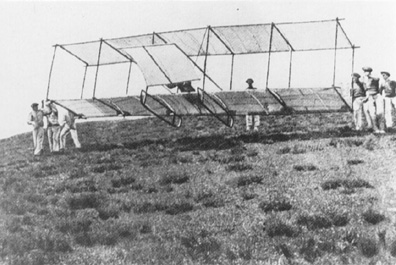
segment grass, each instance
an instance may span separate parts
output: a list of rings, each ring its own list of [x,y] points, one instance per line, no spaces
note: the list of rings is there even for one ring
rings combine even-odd
[[[84,148],[78,152],[71,148],[64,154],[34,158],[26,155],[25,151],[31,143],[31,134],[26,134],[0,141],[0,263],[11,264],[258,264],[275,264],[281,259],[290,264],[366,264],[380,260],[384,264],[396,264],[395,227],[386,211],[391,187],[388,183],[393,163],[387,163],[395,150],[393,135],[374,136],[345,129],[350,117],[345,114],[315,114],[278,117],[262,117],[265,133],[245,134],[243,117],[238,117],[234,129],[227,129],[211,117],[186,117],[184,126],[176,130],[154,119],[130,121],[83,123],[78,128]],[[377,231],[384,231],[383,240],[377,238]],[[381,250],[381,241],[389,243]]]

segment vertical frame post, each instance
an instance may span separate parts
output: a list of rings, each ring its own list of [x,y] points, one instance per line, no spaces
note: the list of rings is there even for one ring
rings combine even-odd
[[[84,74],[82,85],[81,94],[80,99],[84,98],[83,97],[83,95],[85,84],[86,76],[87,72],[88,64],[86,64]]]
[[[203,90],[205,89],[206,73],[207,57],[208,53],[209,41],[209,34],[210,26],[208,26],[207,31],[207,39],[205,55],[204,64],[204,70],[203,68],[204,73],[202,74],[204,74],[203,79]]]
[[[93,97],[95,97],[97,82],[98,73],[99,69],[100,60],[102,48],[103,39],[100,39],[100,43],[98,55],[97,66],[95,77],[94,87],[93,92]]]
[[[132,64],[133,62],[131,61],[130,63],[128,75],[127,82],[126,91],[126,95],[128,95],[128,91],[129,87],[130,79]]]
[[[288,86],[289,90],[291,87],[291,81],[292,65],[292,56],[293,52],[291,48],[290,50],[290,54],[289,65],[289,73]]]
[[[53,67],[55,58],[56,50],[58,45],[55,45],[54,50],[53,56],[50,68],[48,83],[46,95],[46,100],[48,100],[50,87],[50,82],[51,80]]]
[[[271,23],[271,30],[269,46],[268,61],[267,67],[266,84],[266,91],[268,88],[269,78],[270,62],[271,57],[272,41],[273,33],[274,23]]]
[[[335,86],[336,74],[336,70],[337,56],[337,52],[338,36],[338,16],[336,19],[336,25],[335,36],[335,40],[334,57],[334,61],[333,78],[333,87]]]
[[[234,54],[232,54],[231,68],[230,81],[230,90],[232,90],[233,78],[234,61]]]

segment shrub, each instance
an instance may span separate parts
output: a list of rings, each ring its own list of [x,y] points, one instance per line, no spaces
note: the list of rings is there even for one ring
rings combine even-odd
[[[115,164],[102,164],[98,166],[93,166],[95,167],[91,168],[91,172],[98,173],[102,173],[114,170],[118,170],[122,168],[122,166]]]
[[[89,178],[91,179],[79,179],[75,181],[65,184],[64,183],[64,187],[67,191],[68,190],[73,193],[90,192],[94,192],[98,191],[96,184],[93,178]]]
[[[366,181],[359,178],[357,179],[337,179],[325,181],[325,182],[321,184],[322,189],[325,190],[336,189],[340,187],[344,187],[349,190],[351,190],[355,188],[374,188],[371,184]]]
[[[330,216],[332,224],[339,227],[341,226],[345,226],[347,225],[349,221],[349,217],[347,213],[332,213]]]
[[[313,165],[294,165],[293,168],[294,170],[299,171],[312,171],[317,170],[317,167]]]
[[[379,248],[377,242],[373,239],[365,237],[362,237],[358,239],[358,248],[362,255],[366,256],[364,257],[370,258],[378,254]]]
[[[259,208],[263,210],[264,212],[275,211],[287,211],[291,209],[292,207],[292,206],[289,202],[284,199],[280,199],[282,200],[264,201],[259,204]]]
[[[106,198],[104,194],[98,193],[85,192],[81,193],[78,193],[70,195],[66,198],[66,201],[71,209],[74,210],[89,208],[97,208],[102,204],[104,203]]]
[[[253,168],[253,166],[249,164],[243,163],[234,163],[236,164],[232,164],[228,166],[227,165],[227,170],[230,171],[243,171],[252,170]]]
[[[119,177],[111,180],[112,185],[114,188],[118,188],[122,186],[126,186],[135,182],[136,181],[135,178],[131,177]]]
[[[87,173],[84,168],[83,166],[79,166],[79,167],[71,169],[71,171],[69,173],[69,178],[71,179],[82,178],[86,176],[87,174]]]
[[[364,161],[363,160],[355,159],[353,160],[347,160],[347,164],[350,165],[355,165],[364,163]]]
[[[318,229],[327,228],[331,227],[332,223],[330,219],[328,217],[320,215],[299,215],[297,219],[297,224],[300,225],[306,226],[309,230],[314,230]]]
[[[218,240],[214,238],[209,236],[195,235],[188,235],[190,236],[181,237],[180,240],[182,246],[186,249],[187,253],[191,258],[192,260],[197,261],[202,259],[206,263],[213,263],[214,260],[220,257],[221,253],[221,244]]]
[[[365,140],[363,144],[363,147],[368,150],[371,151],[375,149],[376,144],[376,140],[373,138],[369,138]]]
[[[245,154],[249,157],[254,157],[258,155],[259,153],[259,152],[255,150],[252,150],[248,152]]]
[[[221,157],[216,156],[212,159],[222,164],[226,164],[235,163],[241,162],[245,160],[245,156],[240,154],[234,154],[236,155]]]
[[[349,189],[356,188],[374,188],[371,184],[366,181],[359,178],[357,179],[351,179],[345,180],[344,179],[343,184],[346,188],[351,188]]]
[[[275,153],[279,154],[285,154],[290,153],[292,149],[288,146],[287,146],[285,147],[284,147],[280,149]]]
[[[163,175],[159,181],[160,186],[161,185],[176,184],[182,184],[186,182],[190,179],[190,176],[186,173],[172,172],[170,173],[165,174],[167,175]]]
[[[256,183],[259,184],[261,184],[263,180],[263,178],[262,176],[252,175],[247,175],[245,176],[241,176],[236,179],[236,182],[238,187],[245,186]]]
[[[107,205],[98,207],[97,210],[99,214],[99,218],[103,220],[106,220],[110,218],[118,218],[120,213],[120,209],[117,205],[111,204]]]
[[[33,169],[32,173],[32,177],[37,178],[45,177],[57,174],[58,172],[56,166],[49,164],[51,165],[47,165],[43,164],[38,167]]]
[[[167,205],[164,204],[160,202],[153,202],[155,203],[149,202],[143,202],[143,203],[135,205],[133,208],[134,212],[138,214],[146,213],[150,213],[158,211],[162,211],[166,209],[167,209]]]
[[[298,231],[291,226],[287,224],[286,224],[280,220],[277,220],[275,219],[270,221],[265,225],[265,229],[269,237],[279,236],[294,237],[298,235]]]
[[[363,145],[363,140],[357,139],[344,139],[334,138],[330,141],[329,145],[335,147],[350,147],[359,146]]]
[[[256,194],[252,192],[246,191],[242,191],[241,193],[242,199],[246,201],[249,200],[253,199],[258,196],[256,195],[258,194]]]
[[[181,202],[179,203],[174,203],[168,206],[166,210],[165,209],[165,213],[171,215],[175,215],[187,212],[193,210],[193,206],[191,203],[187,202]]]
[[[321,253],[317,246],[316,242],[313,238],[309,238],[309,239],[303,241],[302,247],[300,248],[299,253],[303,256],[305,260],[311,263],[315,262],[316,259],[321,256]]]
[[[199,193],[196,195],[194,200],[197,202],[201,203],[206,207],[211,207],[215,208],[224,206],[225,204],[224,200],[218,195],[217,195],[211,191],[207,192],[203,192]]]
[[[337,188],[342,186],[342,180],[338,179],[334,180],[330,180],[326,181],[325,182],[321,184],[322,189],[324,190],[337,189]]]
[[[374,225],[377,224],[385,219],[385,217],[384,215],[377,212],[371,209],[370,209],[361,214],[363,218],[366,222],[367,222]]]

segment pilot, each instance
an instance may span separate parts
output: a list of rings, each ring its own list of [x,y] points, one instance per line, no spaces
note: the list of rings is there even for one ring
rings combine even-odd
[[[246,117],[246,130],[249,131],[253,128],[253,131],[258,131],[258,127],[260,124],[260,117],[259,115],[255,115],[247,114]],[[247,91],[253,91],[257,89],[258,88],[253,87],[253,84],[254,82],[252,78],[248,78],[246,81],[247,85],[248,83]]]

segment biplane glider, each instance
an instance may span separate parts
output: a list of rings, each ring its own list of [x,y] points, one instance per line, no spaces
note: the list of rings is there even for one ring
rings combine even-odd
[[[227,126],[233,127],[235,115],[257,114],[266,115],[285,115],[294,113],[341,112],[351,111],[351,104],[345,89],[349,90],[351,71],[354,61],[354,52],[357,47],[350,41],[337,18],[332,20],[211,27],[154,33],[71,44],[55,45],[46,98],[74,113],[88,118],[126,116],[155,116],[173,126],[181,127],[183,116],[194,115],[212,115]],[[84,67],[81,89],[78,96],[72,98],[58,97],[54,91],[61,90],[69,97],[68,89],[73,85],[68,83],[68,79],[79,74],[66,74],[66,81],[61,82],[65,88],[60,85],[53,85],[54,67],[59,50]],[[250,91],[235,89],[235,74],[236,58],[247,56],[251,58],[265,54],[266,61],[260,61],[263,66],[260,77],[265,83],[261,89]],[[296,75],[291,76],[295,68],[301,69],[316,62],[316,68],[329,67],[328,76],[320,78],[325,83],[315,87],[304,86],[305,78],[300,86],[291,85]],[[97,96],[103,69],[111,69],[118,74],[122,72],[116,67],[121,64],[126,65],[127,70],[111,80],[123,83],[125,94],[114,96]],[[222,83],[210,73],[209,60],[216,57],[227,58],[230,63],[225,70],[216,70],[229,76],[229,81]],[[132,67],[137,67],[144,81],[139,90],[140,94],[130,95],[131,73]],[[279,54],[283,54],[284,69],[282,74],[270,71],[273,62]],[[286,87],[269,87],[271,78],[281,76],[286,78]],[[296,54],[301,54],[303,64],[295,67],[293,59]],[[91,91],[87,91],[87,72],[92,72]],[[319,53],[331,54],[330,60],[325,60]],[[111,92],[116,86],[104,86],[104,91]],[[340,76],[346,81],[340,87],[338,80]],[[342,72],[336,72],[342,60],[343,55]],[[153,88],[162,88],[162,93],[155,92]],[[187,92],[182,92],[185,84],[189,85]],[[348,55],[341,52],[349,49]],[[252,77],[247,73],[243,78]],[[313,56],[320,58],[314,62]],[[195,88],[189,84],[198,84]]]

